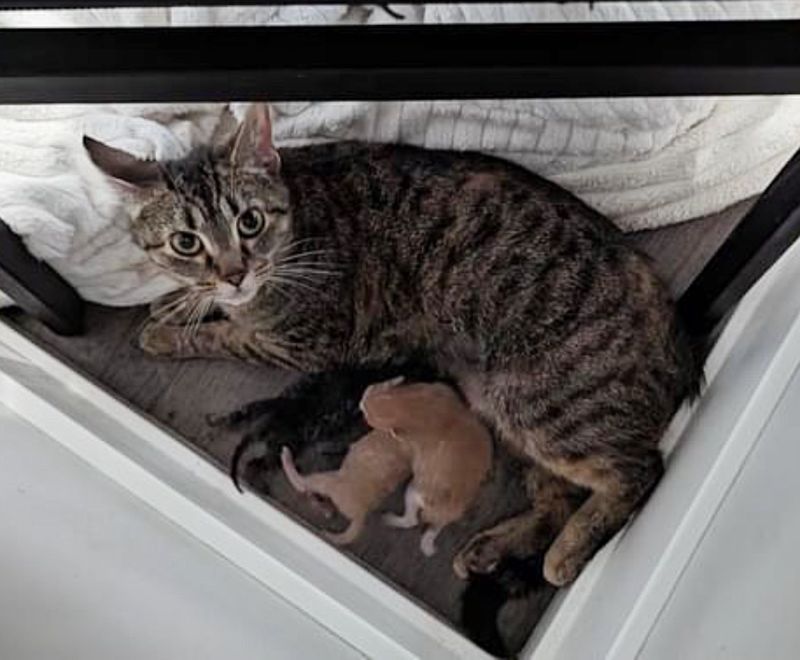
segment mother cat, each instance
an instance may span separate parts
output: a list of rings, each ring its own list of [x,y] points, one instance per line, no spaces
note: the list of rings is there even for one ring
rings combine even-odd
[[[492,426],[508,449],[529,459],[532,509],[476,536],[455,558],[457,572],[489,572],[506,556],[527,556],[546,550],[543,575],[556,586],[571,582],[600,545],[620,527],[660,478],[663,467],[657,444],[674,411],[698,385],[700,370],[666,292],[645,260],[623,244],[622,236],[606,219],[560,188],[506,162],[482,155],[348,142],[275,150],[267,107],[254,104],[239,130],[223,145],[202,148],[175,162],[144,161],[85,137],[84,143],[94,163],[128,188],[141,204],[131,229],[137,241],[159,265],[190,287],[163,316],[191,309],[192,331],[167,323],[154,323],[142,332],[141,345],[148,353],[179,358],[223,356],[261,361],[306,372],[387,363],[420,354],[457,382],[471,406]],[[213,305],[222,310],[224,318],[198,324]],[[574,510],[576,486],[590,495]]]

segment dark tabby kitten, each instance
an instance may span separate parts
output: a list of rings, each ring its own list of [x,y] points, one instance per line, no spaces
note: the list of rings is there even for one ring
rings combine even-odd
[[[188,292],[141,334],[141,346],[151,354],[180,358],[222,356],[261,361],[308,372],[404,359],[415,352],[455,379],[471,406],[492,425],[507,448],[530,459],[533,509],[476,536],[456,557],[454,567],[460,574],[489,572],[506,556],[527,557],[546,550],[543,574],[554,585],[570,583],[600,545],[619,529],[660,478],[663,467],[657,443],[678,405],[697,388],[700,370],[666,292],[645,259],[628,248],[613,225],[564,190],[514,165],[483,155],[347,142],[275,151],[267,109],[256,104],[235,136],[225,145],[199,149],[177,162],[146,162],[88,139],[85,144],[95,164],[136,191],[142,207],[133,225],[134,236],[151,258],[188,285]],[[170,314],[182,314],[190,307],[190,330],[163,322]],[[225,318],[198,324],[212,304],[222,309]],[[576,511],[573,504],[576,487],[590,493]]]

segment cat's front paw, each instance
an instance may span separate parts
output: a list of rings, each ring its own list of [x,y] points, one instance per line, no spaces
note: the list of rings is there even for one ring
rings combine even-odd
[[[139,348],[149,355],[165,357],[172,356],[179,352],[179,348],[180,336],[172,326],[152,324],[145,327],[141,332],[138,339]]]

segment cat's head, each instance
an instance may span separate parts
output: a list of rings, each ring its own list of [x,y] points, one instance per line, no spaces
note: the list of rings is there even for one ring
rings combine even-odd
[[[256,103],[250,109],[243,123],[229,138],[211,146],[197,149],[181,160],[164,162],[146,161],[87,137],[84,144],[92,161],[139,203],[131,228],[134,239],[161,268],[190,288],[223,304],[240,305],[249,302],[281,259],[291,240],[291,212],[288,192],[280,177],[280,158],[274,146],[268,107]]]

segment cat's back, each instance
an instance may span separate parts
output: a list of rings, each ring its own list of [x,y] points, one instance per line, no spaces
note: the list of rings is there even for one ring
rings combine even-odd
[[[480,152],[431,149],[407,145],[353,141],[336,141],[281,150],[284,171],[288,179],[301,178],[306,186],[310,178],[335,183],[347,182],[363,195],[363,203],[372,209],[390,212],[396,216],[411,213],[430,216],[447,206],[446,201],[502,199],[506,207],[521,207],[532,204],[560,209],[560,217],[575,222],[589,222],[614,235],[618,233],[614,225],[565,189],[512,162]]]

